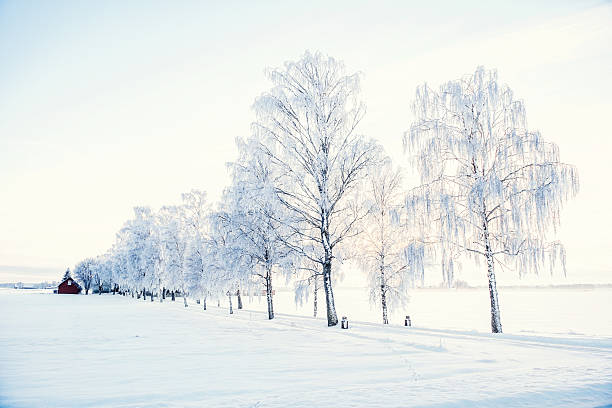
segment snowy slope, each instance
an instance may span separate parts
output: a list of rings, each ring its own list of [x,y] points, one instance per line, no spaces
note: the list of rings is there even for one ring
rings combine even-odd
[[[612,403],[612,339],[606,337],[493,335],[478,332],[425,329],[352,322],[349,330],[326,328],[324,320],[279,314],[274,321],[267,321],[264,313],[241,309],[229,317],[226,309],[211,307],[205,312],[194,304],[185,310],[180,302],[151,303],[118,296],[79,296],[24,293],[1,291],[0,299],[0,406],[7,407],[342,407],[482,406],[593,407]]]

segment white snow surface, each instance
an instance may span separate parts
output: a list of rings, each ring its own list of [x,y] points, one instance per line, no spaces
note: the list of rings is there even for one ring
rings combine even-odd
[[[109,295],[57,295],[37,292],[2,290],[0,294],[0,407],[418,407],[466,406],[559,407],[596,407],[612,404],[612,337],[572,335],[492,334],[474,331],[425,328],[351,321],[349,330],[326,327],[324,319],[280,314],[272,321],[268,321],[264,312],[247,309],[228,315],[227,309],[211,305],[205,312],[194,301],[185,309],[181,301],[160,303]],[[594,317],[609,325],[609,310],[602,310]]]

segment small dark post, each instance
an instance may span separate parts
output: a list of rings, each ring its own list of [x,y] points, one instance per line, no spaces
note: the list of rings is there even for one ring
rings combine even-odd
[[[411,321],[410,316],[407,315],[405,319],[405,326],[407,327],[411,327]]]
[[[349,327],[349,325],[348,320],[346,316],[343,316],[341,322],[341,328],[344,329],[348,329]]]

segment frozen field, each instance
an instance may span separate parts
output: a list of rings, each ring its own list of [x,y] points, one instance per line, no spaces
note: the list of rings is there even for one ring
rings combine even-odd
[[[520,334],[603,335],[612,338],[612,318],[601,318],[612,314],[612,287],[598,287],[587,289],[581,289],[568,287],[546,288],[508,288],[500,287],[499,292],[503,328],[505,333]],[[411,291],[409,303],[404,307],[391,308],[389,315],[390,323],[403,324],[405,315],[410,315],[413,323],[417,327],[465,330],[490,331],[490,302],[488,288],[474,288],[472,289],[419,289]],[[371,308],[366,290],[359,288],[345,288],[340,286],[334,291],[339,316],[345,315],[354,320],[380,323],[382,319],[380,308]],[[278,291],[275,300],[278,311],[312,317],[312,297],[304,305],[296,306],[293,292]],[[265,297],[252,299],[249,308],[263,311],[267,310]],[[325,310],[324,299],[320,299],[319,304],[321,315]]]
[[[609,290],[585,292],[570,298],[570,302],[603,302],[603,310],[585,309],[590,316],[566,316],[542,327],[537,311],[520,313],[507,294],[502,299],[502,319],[513,334],[491,335],[485,332],[436,328],[444,315],[456,326],[476,320],[452,315],[469,313],[468,305],[427,314],[417,306],[429,302],[415,296],[411,305],[419,327],[407,328],[351,321],[351,329],[326,328],[324,320],[282,314],[268,322],[262,312],[242,310],[229,317],[225,308],[211,307],[205,312],[192,302],[186,310],[180,302],[151,303],[118,296],[74,296],[0,290],[0,407],[356,407],[471,406],[596,407],[612,404],[612,338],[609,334],[610,315]],[[550,335],[523,333],[508,320],[522,314],[523,328],[536,327]],[[567,334],[599,332],[593,321],[599,321],[600,335]],[[253,309],[261,307],[256,299],[245,307]],[[575,306],[562,308],[579,313],[583,308]],[[516,293],[512,301],[528,296]],[[362,311],[365,321],[370,311]],[[283,297],[279,292],[279,308]]]

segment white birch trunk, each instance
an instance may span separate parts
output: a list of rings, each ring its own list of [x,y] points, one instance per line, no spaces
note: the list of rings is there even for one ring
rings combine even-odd
[[[487,263],[487,271],[491,311],[491,329],[493,333],[502,333],[502,328],[500,314],[500,310],[496,285],[496,280],[494,268],[494,260],[490,244],[489,237],[488,224],[486,220],[483,223],[483,233],[485,244],[485,255]]]
[[[238,309],[243,309],[243,305],[241,297],[240,290],[237,290],[236,294],[237,296],[237,305]]]
[[[317,318],[318,306],[318,275],[315,275],[314,278],[314,296],[313,317]]]
[[[380,266],[381,292],[381,304],[382,310],[383,324],[388,324],[388,315],[386,295],[387,288],[386,288],[384,268],[384,261],[383,261]]]
[[[268,314],[269,320],[275,319],[274,318],[273,302],[272,287],[272,277],[270,267],[268,266],[266,273],[266,294],[267,298]]]
[[[328,326],[334,326],[338,324],[338,320],[335,305],[332,286],[331,275],[331,258],[324,263],[323,268],[323,279],[327,310],[327,316]]]

